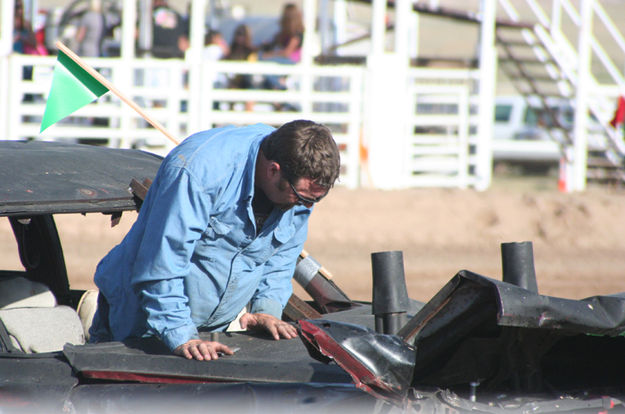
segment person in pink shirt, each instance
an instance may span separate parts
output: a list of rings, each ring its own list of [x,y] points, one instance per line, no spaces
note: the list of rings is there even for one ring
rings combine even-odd
[[[293,64],[298,63],[301,59],[301,51],[303,40],[304,28],[302,15],[298,7],[294,3],[289,3],[284,6],[280,21],[280,29],[271,42],[263,47],[263,52],[259,53],[259,60],[264,61],[268,61],[286,64]],[[283,76],[267,76],[265,80],[265,86],[269,89],[286,89]]]

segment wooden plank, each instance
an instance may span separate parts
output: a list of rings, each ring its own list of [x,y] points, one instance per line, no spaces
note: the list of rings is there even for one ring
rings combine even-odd
[[[147,187],[134,178],[133,178],[130,183],[130,187],[135,196],[139,198],[139,199],[143,201],[146,197],[149,186],[149,184]],[[147,178],[144,182],[144,183],[149,180]],[[151,185],[151,180],[150,183]]]
[[[283,311],[283,314],[293,321],[304,319],[318,319],[322,317],[320,313],[307,303],[300,298],[296,294],[292,294],[286,306]]]

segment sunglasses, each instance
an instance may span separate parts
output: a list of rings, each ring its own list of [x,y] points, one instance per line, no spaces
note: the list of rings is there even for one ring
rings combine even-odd
[[[288,181],[289,184],[293,192],[297,198],[298,200],[298,204],[303,205],[309,204],[313,204],[317,203],[323,199],[327,194],[327,193],[321,196],[314,199],[305,197],[301,195],[290,181]]]

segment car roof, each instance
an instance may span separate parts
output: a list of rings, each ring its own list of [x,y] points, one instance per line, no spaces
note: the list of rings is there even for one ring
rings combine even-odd
[[[140,182],[154,177],[162,160],[161,156],[138,150],[109,148],[97,146],[57,142],[29,141],[0,141],[0,216],[21,216],[39,214],[102,212],[110,213],[137,209],[136,201],[129,189],[129,184],[133,178]]]

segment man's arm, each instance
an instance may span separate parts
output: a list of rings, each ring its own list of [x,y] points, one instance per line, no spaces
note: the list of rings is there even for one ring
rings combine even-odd
[[[267,330],[277,341],[280,337],[288,339],[297,337],[297,331],[294,326],[281,320],[282,312],[292,293],[292,279],[299,254],[302,250],[307,236],[307,223],[309,212],[307,211],[296,215],[295,220],[299,221],[299,226],[294,236],[288,241],[264,265],[264,275],[251,301],[249,313],[243,315],[240,322],[242,328],[247,329],[261,328]]]
[[[202,194],[201,188],[186,171],[178,168],[168,168],[163,170],[150,190],[142,208],[148,208],[145,226],[145,232],[141,241],[132,273],[132,286],[140,300],[146,315],[148,326],[172,351],[193,339],[199,340],[197,329],[192,320],[184,285],[184,277],[188,274],[190,267],[190,260],[194,250],[196,241],[200,238],[206,226],[211,208],[210,200]]]

